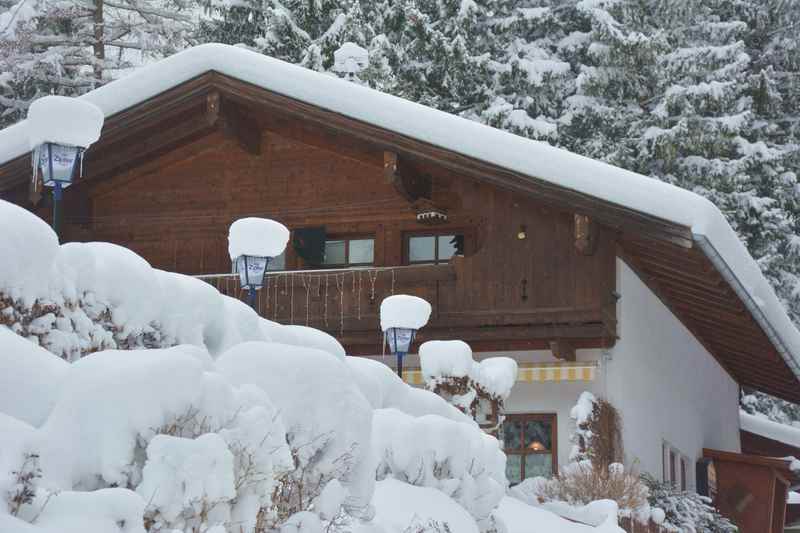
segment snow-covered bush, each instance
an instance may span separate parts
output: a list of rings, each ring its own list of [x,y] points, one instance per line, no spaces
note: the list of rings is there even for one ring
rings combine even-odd
[[[715,509],[708,498],[689,491],[680,491],[671,484],[666,482],[662,482],[646,474],[641,477],[649,490],[648,501],[652,507],[663,510],[663,517],[659,516],[657,521],[663,530],[685,533],[734,533],[738,531],[737,527]]]
[[[570,416],[576,426],[571,439],[573,444],[569,460],[579,462],[588,460],[602,470],[606,469],[609,465],[621,462],[623,458],[623,452],[621,419],[617,410],[606,400],[597,398],[588,391],[584,391],[571,411]]]
[[[543,502],[561,502],[574,506],[583,506],[599,500],[612,500],[618,507],[620,516],[630,516],[646,520],[649,516],[648,490],[637,472],[626,470],[621,463],[612,463],[604,470],[586,459],[563,466],[555,478],[540,481],[535,487],[538,492],[538,499]]]
[[[496,439],[484,433],[473,424],[453,421],[434,415],[412,417],[396,409],[379,409],[374,412],[373,425],[373,448],[378,461],[377,480],[393,478],[416,486],[437,488],[455,500],[475,518],[482,530],[488,530],[492,528],[491,512],[503,497],[507,483],[505,476],[505,458]]]
[[[374,484],[374,469],[370,447],[372,408],[352,379],[348,367],[328,352],[276,343],[248,342],[235,346],[221,355],[217,361],[218,370],[234,384],[253,384],[269,392],[283,419],[294,462],[292,469],[284,475],[276,488],[276,505],[284,517],[310,509],[312,502],[332,479],[340,480],[349,493],[346,504],[350,512],[357,514],[368,507]]]
[[[429,341],[422,344],[419,351],[422,374],[427,388],[473,418],[486,430],[492,432],[496,430],[502,422],[503,404],[510,394],[517,377],[517,362],[509,357],[496,357],[477,362],[473,360],[471,348],[464,341]]]

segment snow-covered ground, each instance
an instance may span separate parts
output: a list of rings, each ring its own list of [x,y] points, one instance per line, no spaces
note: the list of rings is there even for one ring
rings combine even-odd
[[[409,387],[381,362],[347,356],[335,338],[312,328],[281,325],[261,318],[245,305],[190,277],[155,270],[132,252],[103,242],[60,245],[46,224],[22,208],[0,201],[0,374],[0,532],[103,533],[179,532],[232,533],[250,532],[467,533],[475,532],[542,533],[617,532],[614,513],[598,528],[579,525],[506,496],[505,457],[497,440],[481,431],[476,423],[437,395]]]

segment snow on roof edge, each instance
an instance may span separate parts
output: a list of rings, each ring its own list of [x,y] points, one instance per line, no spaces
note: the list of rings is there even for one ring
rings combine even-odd
[[[740,429],[773,440],[795,447],[800,448],[800,428],[798,428],[773,421],[764,416],[755,415],[748,413],[744,410],[740,410]]]
[[[763,310],[763,317],[773,329],[794,365],[790,365],[800,381],[800,333],[792,323],[774,291],[719,209],[704,197],[661,181],[450,114],[337,78],[278,60],[243,48],[220,44],[206,44],[191,48],[152,64],[90,92],[80,97],[97,105],[107,117],[124,110],[204,73],[214,71],[315,106],[322,108],[461,154],[542,180],[690,228],[695,237],[704,237],[758,307]],[[0,131],[0,164],[28,153],[26,120]]]

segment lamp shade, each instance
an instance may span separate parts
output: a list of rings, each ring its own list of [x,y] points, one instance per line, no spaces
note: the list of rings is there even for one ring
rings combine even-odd
[[[408,353],[413,342],[417,330],[411,328],[393,327],[386,330],[386,336],[389,347],[392,353],[396,355],[402,356]]]
[[[236,271],[239,275],[241,287],[246,289],[257,290],[262,288],[265,274],[270,258],[263,256],[259,256],[241,255],[236,259],[235,264]]]
[[[72,182],[83,151],[81,147],[48,142],[38,146],[33,155],[35,159],[36,168],[41,175],[44,186],[53,187],[58,183],[64,188],[68,187]]]

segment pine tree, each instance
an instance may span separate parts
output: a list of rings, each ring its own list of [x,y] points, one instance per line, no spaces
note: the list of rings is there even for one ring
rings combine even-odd
[[[190,28],[190,17],[182,12],[187,8],[177,0],[96,0],[89,2],[78,0],[20,0],[0,15],[0,73],[0,124],[7,125],[23,118],[31,100],[46,94],[80,95],[112,79],[120,70],[140,63],[149,55],[160,57],[171,54],[185,46],[185,37]]]

